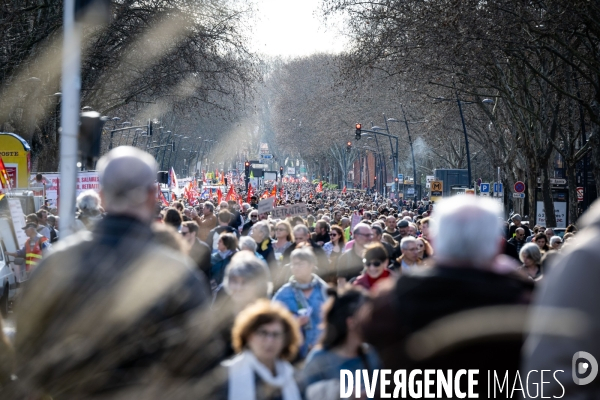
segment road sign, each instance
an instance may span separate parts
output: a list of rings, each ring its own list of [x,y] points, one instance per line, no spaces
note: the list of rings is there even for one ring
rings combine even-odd
[[[427,175],[426,178],[426,182],[429,183],[430,183],[430,182],[435,180],[435,176],[433,175]]]
[[[431,196],[432,198],[437,197],[442,197],[443,195],[443,181],[433,181],[430,183],[431,187]]]
[[[398,174],[398,176],[397,177],[399,182],[403,182],[404,178],[403,174]]]
[[[414,188],[407,188],[407,195],[414,195]]]
[[[577,196],[577,200],[578,202],[582,202],[584,198],[584,188],[582,187],[578,187],[576,188]]]
[[[513,198],[519,198],[524,199],[525,197],[525,193],[520,192],[517,192],[513,193]]]
[[[273,155],[271,154],[261,154],[261,157],[264,159],[272,159],[273,157]]]
[[[268,165],[266,164],[261,164],[257,163],[255,164],[251,164],[251,167],[255,169],[261,169],[268,168]]]
[[[483,195],[483,193],[488,193],[489,195],[490,189],[490,184],[488,183],[481,183],[480,186],[480,191]]]
[[[525,184],[521,181],[517,181],[514,185],[514,191],[517,193],[523,193],[525,190]]]
[[[565,185],[567,184],[567,180],[566,179],[558,178],[550,178],[549,180],[552,185]],[[541,179],[539,176],[537,179],[537,183],[539,184],[541,183]]]

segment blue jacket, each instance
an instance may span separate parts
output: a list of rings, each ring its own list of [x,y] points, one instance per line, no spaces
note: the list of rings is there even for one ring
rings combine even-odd
[[[312,310],[310,317],[310,327],[306,328],[308,324],[302,327],[302,331],[304,336],[304,342],[300,350],[300,355],[303,359],[317,342],[321,335],[322,331],[320,327],[322,321],[321,314],[321,309],[327,298],[327,283],[317,277],[319,281],[319,286],[314,289],[308,298],[308,303]],[[282,303],[296,316],[298,316],[298,312],[301,306],[296,299],[291,283],[287,283],[281,287],[273,297],[273,301],[278,301]]]

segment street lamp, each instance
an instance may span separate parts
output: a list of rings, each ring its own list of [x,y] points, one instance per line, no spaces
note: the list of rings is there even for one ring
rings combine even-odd
[[[456,101],[458,106],[462,124],[465,141],[465,147],[467,160],[469,188],[471,188],[472,180],[472,175],[471,162],[468,137],[464,117],[462,109],[462,104],[473,104],[476,102],[464,101],[460,100],[457,89],[454,87],[455,91]],[[494,100],[486,98],[482,100],[482,103],[487,104],[493,104]],[[443,101],[455,101],[452,99],[446,99],[442,97],[437,97],[436,99],[438,102]]]
[[[387,121],[392,122],[404,122],[406,126],[411,152],[413,168],[413,187],[414,193],[413,193],[415,204],[418,199],[417,191],[416,166],[413,144],[412,139],[409,128],[409,122],[406,118],[405,112],[402,103],[400,105],[404,120],[403,121],[393,118],[388,118]],[[418,121],[421,122],[426,122],[424,121]]]

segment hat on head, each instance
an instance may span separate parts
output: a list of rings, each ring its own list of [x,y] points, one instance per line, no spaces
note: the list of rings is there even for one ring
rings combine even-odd
[[[398,223],[398,227],[401,228],[405,228],[409,226],[409,225],[408,221],[404,220],[402,220]]]
[[[25,230],[31,228],[37,228],[37,224],[30,222],[28,223],[21,229]]]

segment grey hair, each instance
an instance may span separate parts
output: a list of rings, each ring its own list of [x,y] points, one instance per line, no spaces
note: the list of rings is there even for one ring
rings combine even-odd
[[[107,211],[118,212],[136,210],[151,197],[156,189],[156,179],[158,166],[153,156],[146,152],[132,146],[119,146],[106,154],[98,161],[97,166],[99,180]]]
[[[436,204],[436,219],[435,224],[430,224],[436,258],[442,263],[447,262],[484,267],[489,265],[499,253],[503,226],[499,219],[502,215],[501,207],[497,201],[487,198],[482,198],[471,196],[456,196],[443,200]]]
[[[562,242],[562,238],[559,236],[552,236],[549,242],[550,246],[554,245],[554,243],[558,242]]]
[[[99,194],[95,190],[91,189],[83,192],[78,195],[76,203],[77,207],[82,211],[87,210],[89,211],[94,210],[98,210],[100,206],[101,200]]]
[[[271,277],[269,269],[266,263],[248,252],[237,252],[231,259],[224,272],[223,287],[228,294],[231,294],[229,290],[229,280],[231,276],[241,277],[246,281],[252,283],[259,294],[265,297],[269,297],[272,291]]]
[[[292,252],[290,256],[290,260],[295,259],[303,261],[306,261],[315,266],[317,265],[317,261],[316,257],[314,253],[311,248],[305,247],[307,248],[302,248],[296,249]]]
[[[416,243],[417,239],[411,236],[408,236],[401,239],[400,244],[401,250],[405,250],[408,246],[408,245],[412,243]]]
[[[519,258],[523,263],[524,261],[524,257],[526,256],[531,259],[537,264],[541,264],[541,253],[539,247],[534,243],[526,243],[521,249],[519,253]]]
[[[293,231],[295,237],[297,232],[301,232],[305,234],[306,235],[310,235],[310,231],[306,225],[302,224],[297,224],[299,225],[294,226]]]
[[[270,226],[268,221],[260,221],[258,222],[252,226],[252,230],[256,230],[260,231],[263,235],[263,241],[264,239],[265,238],[269,238],[271,233]]]
[[[248,236],[244,236],[239,238],[239,246],[240,250],[250,250],[253,254],[257,249],[257,245],[256,241],[252,238]]]

